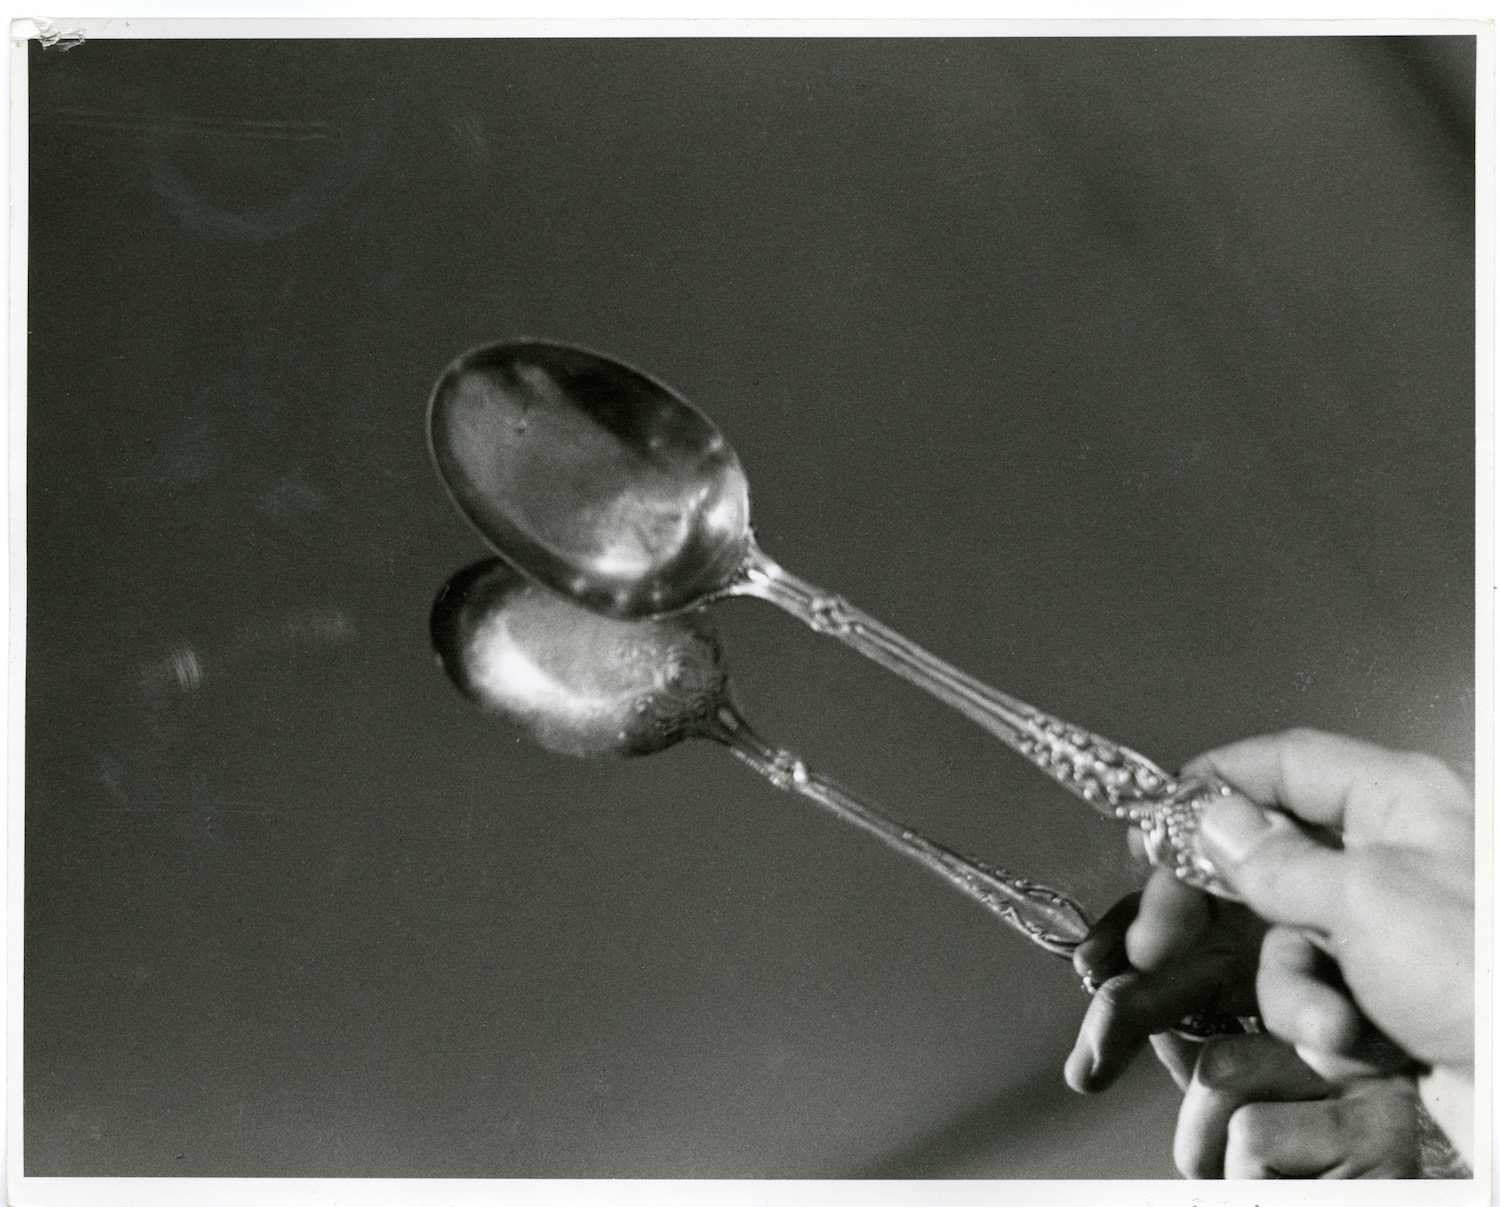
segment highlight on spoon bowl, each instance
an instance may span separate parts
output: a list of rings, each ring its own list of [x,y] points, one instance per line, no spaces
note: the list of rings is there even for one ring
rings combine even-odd
[[[440,476],[459,509],[497,552],[540,581],[596,611],[623,618],[669,613],[693,605],[731,579],[750,548],[748,485],[736,454],[711,421],[668,387],[621,361],[566,344],[537,340],[518,340],[484,345],[453,360],[436,383],[427,414],[430,448]]]
[[[515,340],[476,349],[452,363],[437,383],[429,410],[430,447],[440,475],[457,505],[498,553],[518,569],[595,613],[621,618],[661,616],[738,594],[763,598],[932,694],[980,725],[1092,808],[1143,833],[1149,858],[1188,884],[1227,898],[1236,897],[1194,841],[1201,812],[1228,787],[1209,775],[1178,780],[1143,755],[999,691],[931,653],[843,599],[790,574],[759,549],[749,528],[748,483],[735,453],[710,421],[670,389],[624,363],[570,345]]]
[[[487,711],[510,720],[546,749],[573,756],[642,755],[657,752],[700,730],[727,696],[727,670],[717,635],[701,612],[652,621],[626,621],[582,611],[493,557],[464,568],[447,581],[434,602],[430,622],[431,641],[440,663],[461,693]]]
[[[431,611],[431,638],[440,663],[462,693],[487,711],[518,724],[535,742],[555,752],[579,756],[640,755],[662,750],[689,736],[720,743],[777,788],[797,794],[933,872],[1039,946],[1056,955],[1068,955],[1090,929],[1083,907],[1060,891],[972,862],[888,817],[835,782],[809,769],[798,756],[763,741],[733,707],[723,651],[702,612],[644,621],[624,621],[596,614],[528,579],[502,561],[493,558],[460,571],[443,587]]]

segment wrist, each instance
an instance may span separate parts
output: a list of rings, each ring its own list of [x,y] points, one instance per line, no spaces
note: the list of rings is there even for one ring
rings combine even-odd
[[[1442,1129],[1462,1159],[1472,1168],[1474,1157],[1473,1107],[1474,1091],[1472,1071],[1437,1066],[1419,1078],[1419,1092],[1423,1104],[1433,1119]]]

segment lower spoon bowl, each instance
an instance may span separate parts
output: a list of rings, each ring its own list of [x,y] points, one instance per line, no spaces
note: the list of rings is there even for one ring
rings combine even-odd
[[[479,347],[453,361],[438,380],[429,406],[428,435],[435,466],[454,503],[496,551],[536,580],[603,616],[625,619],[670,615],[725,596],[748,595],[765,599],[919,686],[976,722],[1072,793],[1106,815],[1141,829],[1150,861],[1170,867],[1181,880],[1222,896],[1233,896],[1194,841],[1202,808],[1228,786],[1208,775],[1180,781],[1133,750],[1055,718],[960,671],[847,602],[792,575],[760,550],[751,531],[747,478],[733,449],[710,420],[667,386],[623,362],[575,346],[540,340],[518,340]]]
[[[798,756],[767,744],[745,721],[733,703],[723,649],[706,615],[693,612],[655,621],[627,621],[593,614],[541,587],[497,559],[467,567],[451,578],[434,601],[430,636],[440,663],[460,692],[486,711],[517,724],[534,742],[554,752],[583,757],[636,756],[658,752],[688,737],[715,740],[780,789],[793,791],[931,870],[1045,951],[1067,957],[1089,932],[1090,920],[1080,905],[1060,891],[966,859],[890,818],[831,780],[809,769]]]

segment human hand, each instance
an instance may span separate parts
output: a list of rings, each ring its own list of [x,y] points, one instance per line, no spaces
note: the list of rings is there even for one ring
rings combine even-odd
[[[1069,1086],[1086,1093],[1104,1088],[1116,1078],[1148,1036],[1159,1058],[1185,1090],[1192,1082],[1200,1049],[1167,1030],[1184,1014],[1208,1009],[1242,1015],[1260,1010],[1271,1031],[1286,1038],[1329,1083],[1390,1076],[1410,1068],[1410,1058],[1364,1016],[1368,1010],[1411,1053],[1436,1068],[1421,1078],[1423,1099],[1466,1158],[1471,1154],[1467,1115],[1472,1101],[1473,803],[1455,776],[1435,760],[1310,731],[1295,731],[1238,744],[1202,757],[1184,771],[1214,771],[1260,804],[1277,804],[1308,821],[1343,832],[1343,850],[1321,847],[1288,820],[1233,801],[1214,804],[1205,846],[1230,882],[1270,920],[1312,919],[1267,930],[1256,975],[1255,945],[1265,925],[1243,908],[1188,888],[1159,868],[1142,894],[1126,898],[1106,915],[1074,956],[1079,973],[1099,987],[1065,1071]],[[1218,825],[1248,822],[1250,843],[1239,850],[1212,847]],[[1301,895],[1283,895],[1283,881],[1299,868],[1308,881]],[[1359,1110],[1375,1103],[1365,1085]]]
[[[1456,775],[1435,759],[1310,730],[1295,730],[1230,745],[1193,761],[1184,772],[1213,771],[1258,805],[1272,805],[1309,823],[1342,831],[1342,850],[1320,845],[1286,815],[1268,812],[1233,798],[1212,803],[1204,812],[1198,843],[1223,877],[1256,913],[1274,924],[1264,941],[1256,987],[1262,1015],[1270,1030],[1308,1053],[1351,1055],[1368,1032],[1361,1013],[1423,1063],[1473,1075],[1474,803]],[[1333,961],[1343,984],[1329,980]]]
[[[1412,1178],[1420,1175],[1420,1156],[1417,1089],[1412,1077],[1403,1075],[1360,1077],[1337,1086],[1321,1077],[1297,1056],[1293,1048],[1267,1034],[1244,1034],[1211,1039],[1197,1047],[1196,1062],[1180,1108],[1174,1144],[1174,1163],[1188,1178]]]
[[[1103,916],[1074,954],[1074,965],[1086,984],[1096,989],[1064,1073],[1071,1088],[1088,1093],[1108,1088],[1149,1039],[1160,1061],[1184,1090],[1191,1081],[1200,1045],[1173,1030],[1187,1016],[1247,1017],[1261,1013],[1256,984],[1269,937],[1267,924],[1245,906],[1188,888],[1167,868],[1156,868],[1143,892],[1127,895]],[[1337,1053],[1308,1049],[1302,1058],[1330,1081],[1385,1075],[1406,1069],[1411,1059],[1358,1013]],[[1335,975],[1320,965],[1322,975]]]
[[[1163,1063],[1184,1090],[1191,1079],[1200,1044],[1173,1034],[1168,1030],[1190,1015],[1212,1014],[1230,1018],[1255,1014],[1255,968],[1264,924],[1244,907],[1191,890],[1160,869],[1141,892],[1124,897],[1101,918],[1074,953],[1074,967],[1094,995],[1065,1068],[1065,1078],[1072,1089],[1086,1093],[1101,1091],[1114,1082],[1149,1039]]]
[[[1194,1178],[1340,1177],[1417,1177],[1419,1158],[1416,1085],[1409,1074],[1382,1074],[1377,1064],[1368,1074],[1337,1084],[1317,1074],[1286,1043],[1261,1033],[1219,1036],[1203,1042],[1188,1039],[1168,1029],[1185,1014],[1208,1010],[1253,1013],[1257,940],[1266,927],[1244,908],[1185,888],[1166,872],[1141,893],[1129,895],[1107,912],[1075,954],[1076,968],[1097,990],[1066,1071],[1070,1086],[1086,1092],[1102,1089],[1115,1079],[1148,1038],[1158,1057],[1184,1092],[1174,1143],[1174,1160],[1183,1175]],[[1132,968],[1127,948],[1150,970]]]

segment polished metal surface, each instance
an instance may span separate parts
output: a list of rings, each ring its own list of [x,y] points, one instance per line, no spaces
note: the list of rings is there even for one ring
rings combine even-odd
[[[702,611],[655,620],[625,621],[592,613],[532,582],[501,560],[489,559],[458,572],[444,585],[433,606],[429,631],[440,663],[462,693],[483,708],[520,726],[536,743],[554,752],[584,757],[653,754],[691,736],[719,742],[776,787],[804,797],[932,871],[1046,952],[1067,958],[1092,925],[1082,906],[1061,891],[967,859],[888,817],[835,782],[809,769],[799,756],[766,743],[741,716],[732,700],[726,662],[716,633]]]
[[[28,1177],[518,1179],[1169,1178],[1178,1089],[1148,1054],[1107,1094],[1072,1095],[1060,1073],[1088,1000],[1074,977],[917,868],[693,741],[646,759],[553,756],[462,698],[433,659],[426,621],[439,584],[487,551],[436,481],[423,428],[433,383],[453,354],[517,332],[578,342],[643,366],[712,414],[753,480],[755,530],[779,558],[986,681],[1148,754],[1165,768],[1242,736],[1303,724],[1431,753],[1474,775],[1474,38],[100,39],[68,53],[30,47],[25,475],[25,770],[24,1157]],[[1096,914],[1141,884],[1117,827],[922,691],[891,689],[881,668],[768,609],[729,603],[711,609],[751,718],[953,848],[1065,888]]]
[[[1195,841],[1204,805],[1231,790],[1219,780],[1201,776],[1181,782],[1135,751],[1043,712],[962,672],[839,597],[789,574],[758,547],[749,528],[748,483],[735,452],[709,419],[666,386],[613,358],[561,343],[519,339],[478,348],[456,359],[441,376],[431,398],[428,423],[430,447],[440,477],[460,510],[503,557],[541,583],[608,617],[662,616],[718,598],[746,594],[772,602],[820,633],[831,635],[963,713],[1105,816],[1140,829],[1148,856],[1190,885],[1234,899]]]
[[[493,546],[540,581],[596,610],[621,618],[677,611],[722,587],[737,572],[749,543],[747,483],[734,451],[709,421],[667,387],[618,361],[563,344],[529,340],[485,346],[458,358],[445,370],[431,397],[428,428],[433,456],[456,504]]]
[[[444,585],[433,606],[430,628],[434,649],[450,678],[470,700],[520,726],[534,742],[554,752],[581,757],[651,754],[707,726],[727,689],[727,675],[718,638],[702,613],[691,613],[658,622],[624,621],[585,611],[539,586],[499,560],[487,559],[458,572]]]

